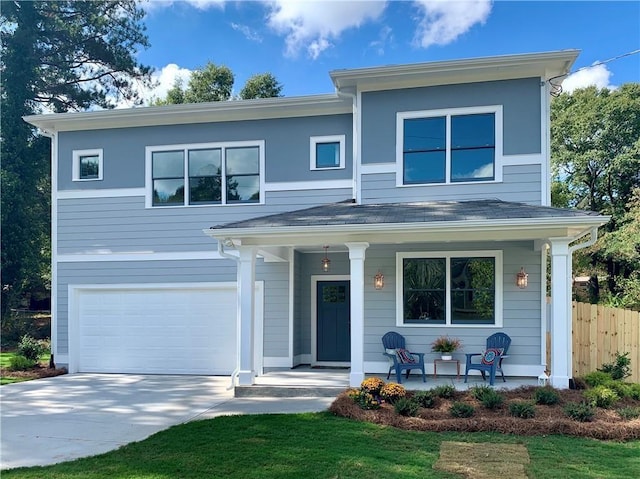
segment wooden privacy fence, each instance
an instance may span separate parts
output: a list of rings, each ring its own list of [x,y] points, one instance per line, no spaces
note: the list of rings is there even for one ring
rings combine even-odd
[[[640,312],[606,307],[599,305],[577,302],[573,302],[572,307],[573,371],[574,377],[579,377],[597,369],[604,363],[610,363],[614,361],[616,352],[624,353],[628,351],[631,361],[631,368],[632,376],[626,380],[640,383]]]

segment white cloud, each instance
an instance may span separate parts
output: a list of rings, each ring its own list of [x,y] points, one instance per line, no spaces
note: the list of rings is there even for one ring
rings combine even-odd
[[[224,8],[225,0],[182,0],[178,1],[168,0],[151,0],[144,2],[137,0],[140,5],[147,13],[159,9],[169,7],[177,3],[185,3],[203,11],[210,8]]]
[[[394,40],[394,37],[392,32],[392,28],[385,24],[380,31],[378,39],[370,42],[369,45],[372,49],[375,49],[376,53],[381,56],[385,54],[385,48],[387,44],[391,44]]]
[[[430,45],[445,45],[455,41],[458,37],[466,32],[473,26],[478,23],[484,24],[491,12],[492,2],[488,0],[461,1],[456,0],[418,0],[414,2],[420,11],[421,15],[414,39],[415,44],[427,49]]]
[[[267,18],[267,23],[269,27],[279,34],[286,35],[286,55],[292,57],[298,55],[303,48],[311,58],[316,59],[324,51],[332,46],[332,40],[335,41],[345,30],[358,27],[367,22],[378,19],[386,7],[386,2],[376,1],[321,1],[301,0],[295,1],[277,0],[269,4],[269,12]]]
[[[152,74],[153,88],[148,88],[140,83],[137,84],[137,89],[140,96],[143,100],[145,105],[150,104],[154,99],[165,98],[167,94],[168,90],[172,88],[177,78],[181,78],[185,87],[191,77],[192,71],[188,69],[179,67],[177,64],[171,63],[156,71]],[[115,108],[129,108],[132,106],[129,102],[121,101]]]
[[[250,28],[249,26],[232,22],[230,25],[235,30],[241,33],[249,40],[261,43],[263,39],[257,31]]]
[[[612,74],[607,68],[606,65],[595,65],[597,66],[588,67],[569,75],[562,83],[562,88],[564,92],[568,92],[570,93],[577,89],[591,86],[595,86],[599,88],[614,88],[610,83],[610,78]]]

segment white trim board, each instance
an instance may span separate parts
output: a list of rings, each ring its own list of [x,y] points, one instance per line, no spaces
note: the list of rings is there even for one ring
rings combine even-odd
[[[217,251],[195,251],[191,252],[143,252],[121,253],[92,253],[70,254],[57,254],[57,263],[99,262],[134,261],[168,261],[191,260],[219,260],[227,258],[221,256]]]
[[[126,197],[144,197],[146,192],[144,188],[114,188],[112,189],[90,189],[68,190],[62,190],[57,192],[57,198],[62,200],[67,199],[105,198]]]
[[[265,192],[292,191],[310,190],[343,189],[353,189],[353,182],[350,178],[345,180],[335,180],[313,181],[302,181],[280,182],[269,182],[265,184]]]

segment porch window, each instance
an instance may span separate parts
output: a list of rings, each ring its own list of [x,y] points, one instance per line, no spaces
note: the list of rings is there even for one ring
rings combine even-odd
[[[440,326],[502,326],[502,284],[501,280],[502,262],[502,255],[500,251],[477,251],[473,252],[420,253],[397,253],[398,282],[397,291],[397,325]]]
[[[491,181],[498,179],[498,167],[500,166],[502,117],[501,106],[430,111],[402,112],[397,114],[398,174],[398,185],[411,185],[468,182]]]

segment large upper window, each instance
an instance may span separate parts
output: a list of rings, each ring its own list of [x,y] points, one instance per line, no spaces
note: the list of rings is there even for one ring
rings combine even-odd
[[[430,326],[434,325],[465,326],[501,326],[502,283],[501,279],[502,263],[501,251],[477,251],[471,252],[426,253],[397,253],[398,284],[397,289],[397,324]]]
[[[446,110],[410,112],[402,112],[397,114],[397,136],[399,184],[404,185],[489,181],[496,180],[499,174],[498,169],[502,151],[501,144],[502,112],[501,107],[483,107]]]
[[[148,147],[147,152],[148,176],[151,187],[151,206],[211,205],[220,204],[257,203],[262,202],[264,178],[264,142],[238,142],[222,144],[209,144],[163,147]]]
[[[74,150],[73,153],[72,176],[73,181],[86,181],[103,180],[103,149],[94,149],[92,150]]]

